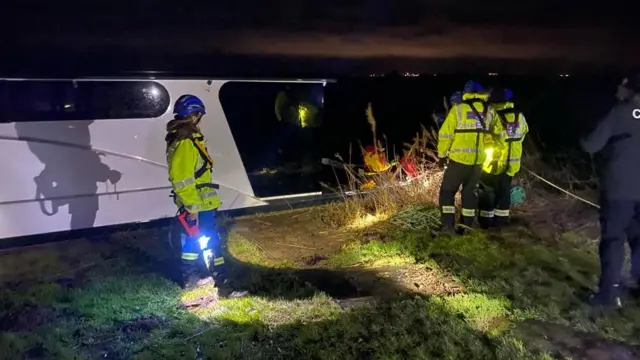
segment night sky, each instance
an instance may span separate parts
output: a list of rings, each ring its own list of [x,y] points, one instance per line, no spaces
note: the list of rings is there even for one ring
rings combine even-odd
[[[549,0],[535,1],[406,0],[386,1],[315,0],[293,1],[278,0],[140,1],[133,2],[115,1],[16,1],[10,1],[2,23],[5,49],[14,49],[3,53],[3,62],[22,63],[25,57],[43,53],[53,61],[72,61],[69,57],[106,58],[155,66],[162,63],[195,57],[213,59],[231,56],[298,59],[311,66],[339,70],[342,64],[367,63],[367,69],[410,71],[427,71],[429,61],[457,58],[504,61],[550,61],[562,65],[580,63],[630,66],[640,63],[640,54],[635,35],[640,33],[640,24],[631,8],[631,1],[618,0],[586,2]]]

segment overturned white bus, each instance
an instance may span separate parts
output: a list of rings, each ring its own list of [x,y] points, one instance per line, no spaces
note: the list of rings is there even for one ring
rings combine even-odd
[[[182,94],[193,94],[202,99],[207,109],[201,128],[208,141],[208,148],[215,161],[213,179],[220,186],[219,193],[223,204],[221,210],[238,209],[266,205],[273,197],[257,196],[250,181],[231,128],[221,100],[221,91],[230,84],[259,84],[283,86],[308,86],[323,88],[327,80],[244,80],[121,78],[35,79],[0,78],[0,166],[2,177],[0,195],[0,239],[155,220],[175,216],[176,209],[169,195],[171,188],[167,178],[164,135],[166,123],[173,118],[172,112],[173,102]]]

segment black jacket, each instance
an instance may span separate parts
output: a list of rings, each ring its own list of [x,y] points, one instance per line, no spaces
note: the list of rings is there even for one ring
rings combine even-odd
[[[602,196],[609,199],[627,199],[640,200],[640,119],[634,119],[634,109],[640,109],[640,102],[630,102],[617,104],[599,123],[595,130],[581,141],[582,148],[590,154],[601,153],[602,157],[601,180]],[[635,111],[636,117],[640,111]]]

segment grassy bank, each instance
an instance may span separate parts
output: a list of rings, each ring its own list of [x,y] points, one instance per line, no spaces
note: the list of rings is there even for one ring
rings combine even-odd
[[[640,303],[628,298],[622,311],[610,313],[593,312],[584,301],[597,278],[598,266],[594,228],[596,213],[579,203],[549,191],[524,175],[516,180],[528,189],[527,207],[515,210],[516,222],[502,232],[473,230],[460,237],[433,237],[430,231],[438,224],[437,191],[442,174],[428,160],[427,135],[422,135],[409,151],[424,154],[419,177],[403,186],[396,170],[364,178],[345,165],[351,183],[344,190],[354,190],[373,179],[377,186],[365,195],[345,196],[345,201],[318,208],[228,220],[228,282],[217,289],[210,287],[184,292],[171,280],[176,259],[166,240],[169,228],[116,234],[98,243],[81,240],[0,253],[0,359],[423,359],[640,359]],[[231,290],[248,290],[250,295],[242,298],[227,297]],[[209,300],[218,290],[223,297],[216,303]]]
[[[64,249],[36,249],[14,254],[14,258],[29,257],[31,261],[47,265],[40,271],[58,276],[17,280],[3,286],[0,301],[2,333],[0,339],[3,359],[39,358],[68,359],[94,358],[177,359],[307,359],[481,359],[608,358],[595,356],[598,351],[617,355],[635,350],[630,344],[640,338],[640,312],[637,304],[627,307],[620,313],[595,316],[581,301],[594,282],[598,267],[594,244],[567,232],[559,240],[537,238],[530,228],[516,226],[501,234],[476,231],[463,237],[433,238],[424,230],[408,230],[392,223],[393,217],[377,224],[373,237],[365,237],[366,232],[350,233],[354,240],[347,242],[338,253],[329,254],[322,268],[302,269],[301,263],[276,264],[248,239],[233,233],[228,246],[235,259],[229,272],[236,286],[251,290],[251,297],[221,300],[217,305],[189,309],[180,304],[202,293],[184,293],[172,282],[159,274],[166,264],[158,261],[145,250],[155,239],[145,235],[131,242],[131,235],[116,238],[108,245],[101,245],[89,264],[82,264],[82,248],[93,252],[97,245],[83,242],[75,246],[78,258],[64,257]],[[381,274],[387,268],[412,270],[403,288],[397,278],[368,283],[361,273]],[[340,295],[338,279],[348,279],[352,285],[365,287],[371,296]],[[424,296],[411,282],[454,289]],[[431,278],[421,282],[418,274]],[[79,260],[74,269],[67,264]],[[12,273],[4,268],[8,279]],[[336,288],[325,286],[333,282]]]

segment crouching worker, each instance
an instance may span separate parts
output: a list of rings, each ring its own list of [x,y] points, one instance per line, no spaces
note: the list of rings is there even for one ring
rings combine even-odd
[[[512,90],[507,89],[492,92],[489,100],[492,122],[490,132],[493,144],[485,149],[486,158],[483,164],[480,184],[481,194],[479,204],[480,211],[478,219],[481,227],[486,229],[493,226],[500,229],[509,222],[510,213],[512,179],[519,171],[521,166],[522,146],[525,137],[528,132],[528,126],[524,115],[514,107]]]
[[[198,97],[191,95],[183,95],[176,102],[174,106],[175,119],[168,123],[166,139],[167,148],[166,152],[169,171],[169,180],[172,185],[175,202],[179,209],[178,219],[183,232],[181,236],[181,262],[182,288],[187,289],[213,283],[212,272],[214,266],[222,263],[220,240],[215,224],[216,211],[221,204],[216,190],[217,186],[212,183],[212,171],[213,161],[208,153],[204,138],[199,127],[199,122],[206,113],[204,104]]]

